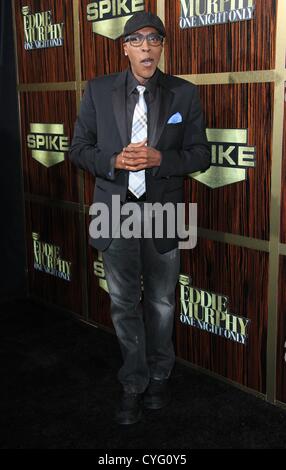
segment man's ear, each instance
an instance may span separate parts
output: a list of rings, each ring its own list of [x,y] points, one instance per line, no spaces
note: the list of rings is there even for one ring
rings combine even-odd
[[[127,47],[127,45],[125,44],[123,44],[124,54],[126,56],[128,56]]]

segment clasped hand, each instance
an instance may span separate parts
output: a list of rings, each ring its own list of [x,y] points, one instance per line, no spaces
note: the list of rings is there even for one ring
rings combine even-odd
[[[147,140],[137,143],[131,143],[128,147],[124,148],[122,152],[116,157],[115,166],[116,169],[122,169],[133,172],[143,170],[149,168],[156,167],[160,166],[161,160],[161,153],[155,149],[151,147],[146,146]]]

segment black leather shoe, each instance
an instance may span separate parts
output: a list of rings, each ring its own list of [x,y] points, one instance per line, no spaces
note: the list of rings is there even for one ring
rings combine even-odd
[[[121,400],[115,416],[117,423],[123,425],[129,425],[137,423],[141,419],[142,415],[142,394],[130,393],[124,392],[121,398]]]
[[[171,393],[169,384],[167,379],[160,380],[151,378],[149,385],[144,395],[144,404],[145,408],[152,409],[160,409],[166,406],[171,400]]]

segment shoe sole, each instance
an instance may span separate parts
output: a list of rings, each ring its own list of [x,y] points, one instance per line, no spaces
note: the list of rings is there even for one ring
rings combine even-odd
[[[131,420],[127,420],[129,419],[122,420],[115,418],[115,419],[117,423],[117,424],[122,425],[132,425],[138,423],[142,418],[142,414],[143,416],[142,411],[137,418],[138,419]]]
[[[144,401],[143,404],[144,408],[148,409],[157,410],[161,409],[165,407],[171,402],[171,398],[169,398],[168,401],[167,401],[163,403],[157,403],[159,404],[153,403],[149,403]]]

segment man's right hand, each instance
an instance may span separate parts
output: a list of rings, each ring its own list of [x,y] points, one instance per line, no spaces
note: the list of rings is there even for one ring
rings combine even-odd
[[[117,156],[115,162],[115,168],[118,169],[122,169],[128,171],[138,171],[146,168],[146,162],[147,164],[146,157],[144,157],[134,156],[134,153],[126,152],[126,148],[124,148],[122,152],[118,155]],[[129,144],[133,147],[140,149],[146,146],[147,140],[142,141],[136,144]]]

